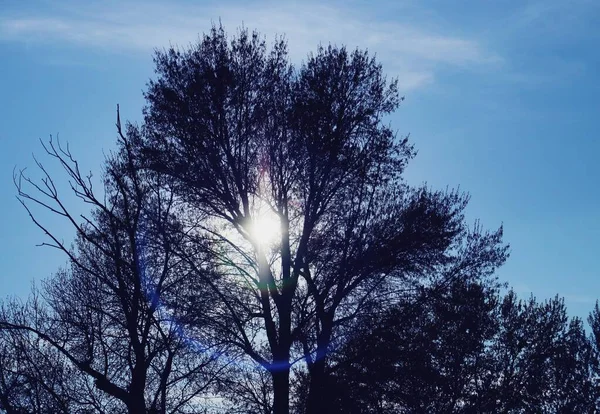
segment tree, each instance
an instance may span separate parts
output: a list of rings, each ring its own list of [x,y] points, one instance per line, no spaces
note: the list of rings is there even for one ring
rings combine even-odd
[[[487,368],[484,364],[486,345],[496,331],[495,311],[498,300],[496,296],[497,284],[492,280],[480,280],[476,277],[470,279],[457,279],[447,286],[431,286],[422,290],[420,296],[407,298],[387,309],[381,314],[360,323],[360,329],[354,329],[354,335],[333,354],[328,363],[328,406],[326,412],[337,413],[402,413],[425,412],[448,413],[461,412],[474,396],[482,391],[477,387],[477,378]]]
[[[518,300],[512,291],[501,299],[497,287],[489,282],[457,280],[453,285],[437,294],[426,293],[428,299],[398,305],[388,311],[384,317],[371,321],[335,355],[329,368],[329,413],[400,413],[425,412],[448,413],[553,413],[594,412],[598,397],[598,389],[594,378],[597,364],[580,318],[567,319],[563,300],[557,298],[539,304],[532,297],[527,301]]]
[[[572,412],[593,412],[593,407],[598,396],[596,387],[593,382],[592,370],[594,366],[590,344],[586,337],[582,322],[577,318],[568,318],[563,300],[558,297],[539,303],[532,297],[525,301],[517,299],[512,290],[500,302],[497,315],[498,330],[488,350],[489,358],[489,377],[482,383],[486,384],[486,391],[479,399],[478,405],[480,412],[506,412],[510,413],[535,412],[567,413]]]
[[[411,188],[401,179],[405,167],[415,153],[407,138],[398,138],[384,120],[401,102],[395,81],[387,82],[380,65],[366,51],[348,51],[343,47],[321,47],[297,70],[288,60],[285,41],[277,40],[270,51],[257,34],[242,30],[229,42],[222,27],[215,28],[187,51],[173,48],[155,54],[157,78],[148,84],[144,135],[134,151],[144,169],[169,176],[168,187],[182,203],[184,243],[179,256],[204,279],[221,302],[212,322],[203,318],[203,325],[262,365],[272,376],[275,413],[289,412],[290,367],[301,361],[308,367],[307,412],[318,412],[325,395],[327,361],[332,345],[351,333],[356,320],[403,293],[408,295],[422,285],[465,277],[475,270],[483,275],[492,273],[507,258],[507,247],[501,243],[502,229],[487,234],[478,226],[468,229],[462,216],[469,197],[457,191],[433,191],[425,187]],[[272,215],[280,226],[277,240],[267,243],[259,236],[263,216]],[[212,251],[212,267],[220,276],[216,281],[197,264],[198,243]]]
[[[183,412],[196,405],[196,397],[210,390],[223,366],[212,353],[197,353],[179,324],[178,304],[186,297],[186,289],[197,288],[187,265],[178,260],[173,252],[179,236],[175,199],[161,187],[165,178],[158,174],[144,172],[135,165],[130,145],[139,139],[139,131],[131,125],[123,135],[119,124],[120,144],[118,152],[107,159],[103,197],[95,194],[90,176],[83,176],[69,149],[52,140],[44,147],[48,155],[59,163],[67,174],[72,193],[93,208],[90,216],[82,216],[81,223],[66,206],[53,179],[40,162],[37,163],[45,177],[38,183],[22,174],[16,177],[20,199],[34,221],[50,239],[49,245],[64,252],[69,259],[68,267],[58,272],[44,283],[42,296],[34,295],[28,303],[11,302],[3,306],[0,321],[3,336],[21,341],[17,348],[25,355],[56,355],[61,364],[31,379],[28,384],[45,388],[58,404],[62,399],[54,389],[56,378],[63,378],[65,372],[78,372],[82,388],[91,396],[79,404],[80,408],[91,407],[101,412],[159,413]],[[76,229],[77,238],[74,246],[70,248],[36,218],[31,204],[42,207],[65,220]],[[72,408],[36,408],[35,412],[71,412]],[[208,308],[211,300],[209,295],[202,298]],[[70,394],[68,400],[73,404],[79,401]],[[3,365],[1,371],[5,375],[11,368]],[[22,341],[33,341],[33,347],[28,345]],[[28,375],[29,368],[19,375]]]

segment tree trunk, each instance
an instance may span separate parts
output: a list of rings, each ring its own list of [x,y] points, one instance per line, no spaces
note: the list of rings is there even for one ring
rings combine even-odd
[[[134,414],[145,413],[146,411],[145,401],[138,398],[134,398],[127,403],[127,409],[129,414]]]
[[[278,366],[277,371],[272,373],[274,396],[274,402],[273,404],[274,414],[289,414],[289,368],[279,368]]]
[[[305,411],[306,414],[315,414],[329,411],[329,402],[326,395],[327,381],[326,372],[326,362],[327,352],[331,338],[332,330],[333,313],[325,313],[320,317],[322,329],[317,339],[317,348],[313,362],[309,366],[310,382]]]
[[[323,412],[327,405],[325,397],[326,380],[325,375],[325,363],[324,359],[320,359],[314,362],[310,370],[310,378],[309,387],[305,411],[306,414],[317,414]]]
[[[145,391],[147,374],[143,363],[136,361],[136,365],[133,370],[132,379],[129,388],[130,399],[127,405],[128,411],[130,413],[146,413]],[[142,361],[143,354],[138,357],[138,361]]]

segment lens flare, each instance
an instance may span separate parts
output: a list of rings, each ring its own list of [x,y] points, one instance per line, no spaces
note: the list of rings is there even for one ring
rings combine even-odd
[[[261,202],[255,211],[253,221],[251,225],[251,235],[259,245],[265,248],[269,247],[275,243],[279,238],[281,233],[279,217],[277,215],[270,207],[267,203]]]

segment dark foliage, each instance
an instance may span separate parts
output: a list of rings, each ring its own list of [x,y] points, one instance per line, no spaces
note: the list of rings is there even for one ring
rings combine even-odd
[[[534,300],[518,301],[512,291],[502,298],[494,286],[457,280],[444,294],[423,293],[428,299],[400,304],[388,310],[383,317],[362,325],[363,329],[337,352],[328,369],[328,413],[407,413],[424,412],[447,413],[578,413],[594,412],[599,395],[595,377],[597,372],[597,357],[578,317],[568,320],[562,300],[557,298],[540,304]],[[308,380],[301,376],[301,382]]]

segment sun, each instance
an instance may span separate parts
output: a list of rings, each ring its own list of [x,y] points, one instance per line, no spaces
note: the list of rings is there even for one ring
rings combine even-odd
[[[272,210],[266,202],[260,202],[254,212],[251,228],[251,235],[258,244],[262,247],[268,247],[274,243],[280,237],[281,231],[279,217]]]

